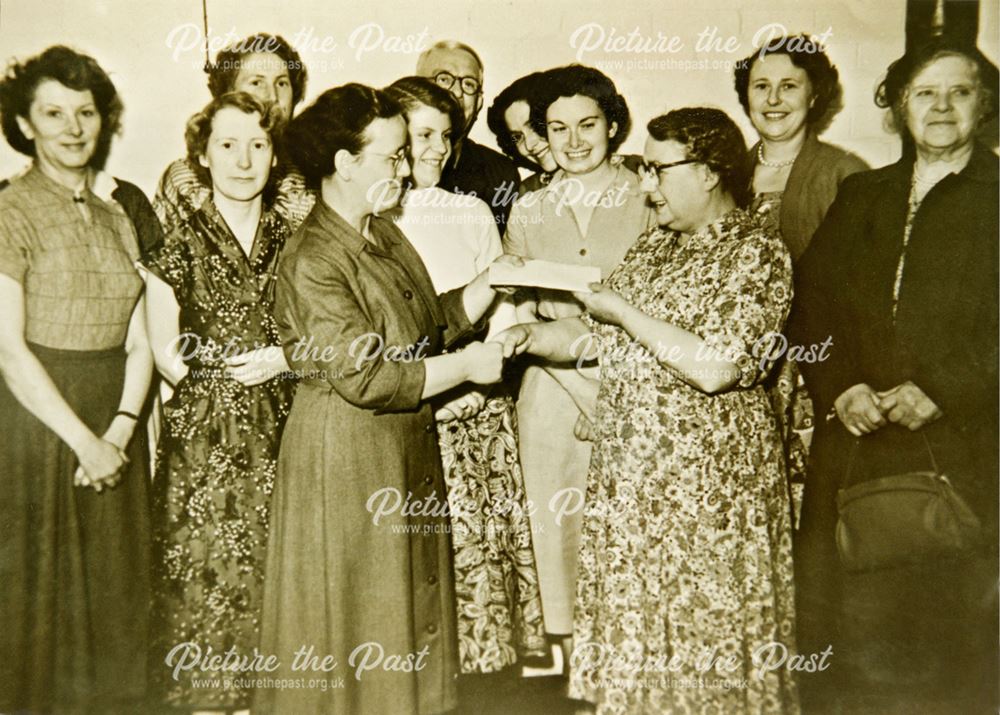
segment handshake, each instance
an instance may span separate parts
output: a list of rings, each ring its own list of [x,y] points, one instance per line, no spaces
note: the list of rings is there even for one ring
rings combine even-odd
[[[466,381],[481,385],[489,385],[499,382],[502,378],[502,372],[505,361],[528,350],[531,344],[531,335],[530,324],[519,324],[502,331],[485,342],[475,342],[467,346],[462,352],[465,357],[465,375]]]
[[[469,345],[459,354],[463,359],[465,382],[471,382],[478,385],[490,385],[501,381],[503,367],[507,359],[523,352],[528,347],[529,325],[515,325],[484,342],[476,342]],[[446,422],[458,419],[468,419],[484,408],[486,397],[480,390],[471,390],[439,407],[435,415],[438,422]]]

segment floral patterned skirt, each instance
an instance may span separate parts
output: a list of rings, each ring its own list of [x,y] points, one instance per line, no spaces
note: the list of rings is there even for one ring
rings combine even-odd
[[[806,480],[809,451],[814,425],[814,407],[797,365],[794,361],[782,359],[773,369],[769,384],[768,391],[784,446],[794,519],[793,524],[797,529]]]
[[[761,387],[706,397],[686,387],[660,390],[638,377],[633,380],[604,381],[597,411],[597,436],[587,486],[574,618],[574,650],[570,660],[570,696],[594,702],[598,715],[738,713],[797,714],[797,690],[787,659],[796,652],[790,511],[783,453],[768,396]]]
[[[494,673],[517,662],[518,653],[541,655],[547,652],[536,567],[522,474],[518,458],[516,416],[512,399],[507,395],[489,397],[482,411],[472,418],[439,424],[438,431],[451,519],[461,669],[465,673]]]
[[[275,379],[252,388],[220,376],[181,380],[173,397],[166,403],[153,490],[154,552],[154,643],[149,670],[158,697],[171,705],[193,707],[234,707],[247,705],[250,692],[219,681],[217,687],[197,687],[195,679],[216,680],[217,675],[194,668],[173,673],[179,658],[223,656],[232,648],[238,656],[252,657],[257,646],[271,496],[281,430],[290,405],[290,389],[287,381]]]

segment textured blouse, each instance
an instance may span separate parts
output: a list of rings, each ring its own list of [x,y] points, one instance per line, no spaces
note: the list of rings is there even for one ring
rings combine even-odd
[[[24,293],[25,341],[52,348],[70,350],[105,350],[124,344],[130,317],[143,287],[135,266],[139,253],[134,227],[120,205],[110,199],[110,193],[100,187],[111,183],[110,176],[95,182],[95,189],[84,190],[74,201],[74,192],[49,178],[36,165],[0,192],[0,271],[22,284]]]

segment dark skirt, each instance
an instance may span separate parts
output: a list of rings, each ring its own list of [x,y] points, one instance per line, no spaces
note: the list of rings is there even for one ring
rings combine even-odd
[[[63,713],[139,712],[146,691],[145,668],[149,598],[149,514],[145,452],[138,436],[129,446],[129,465],[121,483],[100,493],[88,487],[73,487],[73,476],[79,462],[68,446],[18,403],[5,384],[0,383],[0,476],[4,480],[0,508],[0,654],[0,710]],[[106,351],[67,351],[31,346],[67,404],[95,434],[102,435],[117,411],[124,381],[125,354],[120,348]]]
[[[959,441],[943,421],[924,429],[933,447],[936,460],[985,523],[988,547],[963,557],[868,573],[848,573],[841,567],[834,536],[837,521],[836,494],[838,487],[886,475],[932,468],[922,435],[890,425],[863,439],[855,452],[855,440],[835,422],[818,425],[803,507],[801,530],[796,534],[795,555],[798,644],[800,653],[811,654],[833,648],[825,672],[799,673],[804,713],[954,713],[995,712],[998,704],[997,597],[998,576],[995,526],[986,516],[996,508],[996,498],[988,499],[976,484],[995,480],[996,468],[973,463],[972,456],[983,455],[989,464],[989,449],[976,449],[974,440]]]

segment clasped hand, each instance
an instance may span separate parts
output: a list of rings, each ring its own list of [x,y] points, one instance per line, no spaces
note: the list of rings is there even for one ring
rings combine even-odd
[[[95,436],[81,449],[76,454],[80,463],[74,473],[73,486],[90,487],[101,493],[105,487],[114,488],[121,480],[123,471],[129,460],[124,449],[131,438],[134,424],[123,418],[115,418],[105,433],[101,438]]]
[[[910,380],[889,390],[877,392],[865,383],[855,385],[845,391],[836,399],[834,406],[837,416],[847,430],[857,437],[868,434],[892,422],[914,431],[941,417],[943,413],[937,405],[917,386]]]

